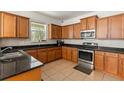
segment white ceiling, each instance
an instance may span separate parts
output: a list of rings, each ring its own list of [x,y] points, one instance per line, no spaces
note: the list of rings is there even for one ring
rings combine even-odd
[[[73,18],[90,12],[92,11],[37,11],[40,13],[47,16],[58,19],[65,20]]]

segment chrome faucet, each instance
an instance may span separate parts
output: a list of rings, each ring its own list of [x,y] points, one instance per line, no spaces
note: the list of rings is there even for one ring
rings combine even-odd
[[[0,48],[0,57],[3,56],[3,52],[9,49],[12,49],[12,47],[8,47],[2,50]]]

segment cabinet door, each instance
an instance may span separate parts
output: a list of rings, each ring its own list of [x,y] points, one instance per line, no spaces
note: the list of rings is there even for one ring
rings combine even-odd
[[[83,19],[81,19],[81,30],[87,30],[87,19],[85,18]]]
[[[66,47],[62,47],[62,58],[65,59],[67,58],[67,48]]]
[[[81,31],[80,27],[80,23],[76,23],[78,24],[74,24],[74,37],[75,39],[79,39],[80,37],[80,29]]]
[[[1,28],[3,28],[1,32],[2,32],[1,35],[1,37],[6,37],[4,38],[8,37],[11,38],[12,37],[16,37],[16,16],[8,13],[3,13],[2,16],[2,21],[1,25],[4,27]],[[2,25],[2,24],[3,24],[4,25]]]
[[[96,28],[96,16],[91,17],[87,18],[87,30],[97,29]]]
[[[57,39],[58,38],[57,33],[57,26],[56,25],[52,25],[52,37],[53,39]]]
[[[95,69],[100,70],[104,70],[104,59],[105,57],[104,52],[99,51],[95,51]]]
[[[68,37],[66,38],[72,39],[73,37],[73,25],[68,25]]]
[[[97,33],[97,38],[100,39],[107,39],[109,33],[108,32],[108,18],[101,18],[103,19],[98,19],[97,22],[97,32],[96,35]]]
[[[62,38],[64,39],[68,38],[68,26],[63,26],[62,29]]]
[[[18,16],[17,19],[17,35],[18,37],[27,38],[29,37],[29,19],[27,18]]]
[[[119,54],[119,76],[123,78],[124,78],[124,55],[123,54]]]
[[[105,55],[105,71],[112,74],[117,75],[118,73],[118,54],[114,53],[110,53],[106,52]]]
[[[33,50],[27,50],[26,52],[30,55],[37,59],[38,57],[37,50],[35,49]]]
[[[62,56],[62,52],[61,48],[56,48],[55,53],[55,55],[56,59],[60,59]]]
[[[72,49],[69,47],[67,47],[67,55],[66,59],[70,61],[71,61],[72,57]]]
[[[122,19],[122,15],[119,15],[115,16],[109,17],[109,24],[110,38],[113,39],[122,39],[123,37],[123,28]]]
[[[48,62],[47,61],[47,49],[38,49],[38,60],[39,60],[44,63]]]
[[[49,48],[48,51],[48,62],[55,60],[55,49],[51,48]]]
[[[72,62],[78,63],[78,52],[77,48],[72,48]]]
[[[61,39],[62,37],[62,30],[61,26],[57,26],[57,35],[58,37],[56,38]]]

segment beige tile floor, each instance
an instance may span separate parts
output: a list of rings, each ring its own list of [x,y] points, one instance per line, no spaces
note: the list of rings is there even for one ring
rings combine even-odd
[[[78,64],[75,64],[75,63],[62,59],[55,61],[44,65],[42,68],[43,74],[42,72],[42,77],[44,81],[119,81],[120,79],[116,77],[105,73],[100,71],[91,71],[93,72],[89,75],[86,74],[77,70],[76,70],[72,68]]]

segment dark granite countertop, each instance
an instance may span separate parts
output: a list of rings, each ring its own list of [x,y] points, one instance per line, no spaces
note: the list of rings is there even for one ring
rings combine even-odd
[[[11,52],[21,50],[29,50],[34,49],[38,48],[36,49],[41,48],[47,48],[58,47],[57,44],[47,44],[41,45],[37,44],[39,45],[26,45],[22,46],[24,45],[20,46],[8,46],[2,47],[0,48],[12,47],[14,49],[6,51],[7,52]]]
[[[57,44],[46,44],[42,45],[31,45],[17,46],[13,46],[13,49],[14,51],[17,50],[15,51],[20,50],[27,50],[37,48],[47,48],[58,47]],[[121,53],[124,53],[124,48],[120,48],[108,47],[103,46],[99,46],[93,49],[94,50],[95,50],[107,52]],[[69,44],[65,44],[62,46],[71,47],[78,48],[79,49],[83,49],[84,48],[83,45]],[[1,48],[6,48],[4,47],[3,47]],[[10,51],[10,50],[9,49],[9,51]]]
[[[22,55],[22,56],[17,57],[15,58],[11,58],[11,60],[7,61],[9,60],[0,60],[0,80],[3,80],[16,75],[23,73],[30,70],[34,69],[38,67],[40,67],[44,64],[43,63],[37,60],[23,51],[18,51],[23,54]]]
[[[109,47],[97,46],[99,47],[96,47],[92,50],[96,51],[100,51],[109,52],[118,53],[122,53],[123,55],[124,51],[124,48],[121,48]],[[62,46],[70,47],[74,47],[79,49],[83,49],[84,48],[83,45],[79,45],[71,44],[65,44]]]

